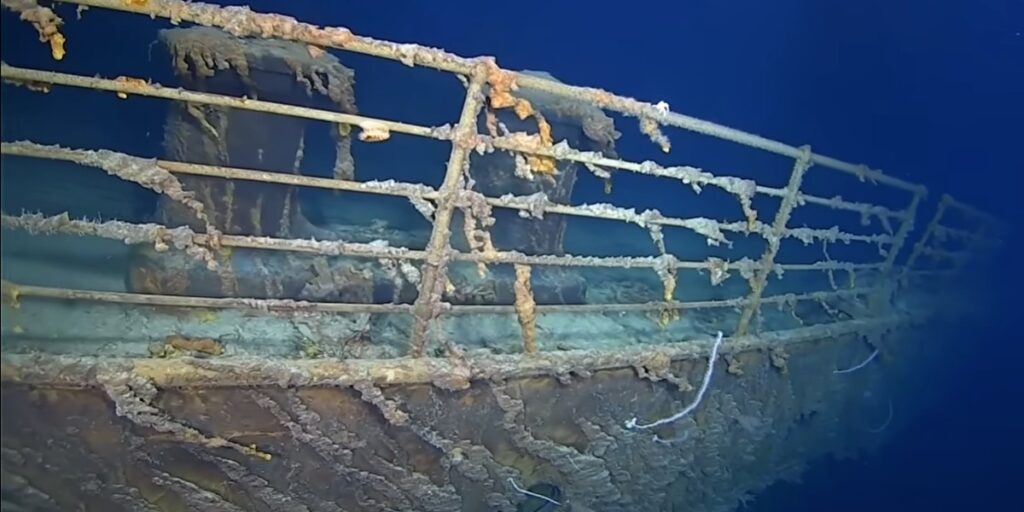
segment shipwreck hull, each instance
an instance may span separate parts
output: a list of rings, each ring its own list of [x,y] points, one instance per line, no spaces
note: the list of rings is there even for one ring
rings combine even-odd
[[[3,244],[0,478],[3,511],[531,511],[733,510],[772,482],[798,476],[806,464],[827,454],[852,455],[892,436],[937,394],[921,376],[939,347],[922,329],[987,303],[964,292],[998,269],[992,253],[1009,231],[1005,221],[944,195],[921,234],[914,229],[929,192],[924,186],[799,147],[673,112],[670,106],[560,82],[548,73],[502,69],[493,57],[464,58],[439,49],[362,37],[343,27],[321,27],[280,14],[178,0],[143,2],[67,0],[71,4],[129,12],[196,27],[159,31],[182,87],[160,85],[145,77],[102,77],[7,65],[7,44],[0,72],[6,87],[79,89],[85,109],[94,90],[129,101],[145,96],[173,102],[153,118],[165,120],[165,160],[102,148],[70,148],[21,139],[0,144],[5,170],[32,158],[131,183],[160,196],[153,222],[78,215],[2,212],[2,228],[28,234]],[[388,117],[385,103],[356,109],[354,74],[334,54],[345,52],[411,67],[432,68],[459,78],[461,106],[433,125]],[[770,154],[789,175],[745,168],[744,177],[693,167],[686,154],[659,162],[621,159],[615,146],[624,120],[666,154],[678,129]],[[349,222],[313,225],[303,214],[297,187],[389,198],[430,223],[429,235],[410,222],[351,222],[382,210],[339,196],[331,217]],[[33,26],[51,58],[65,58],[64,19],[32,0],[2,1],[2,7]],[[381,151],[404,151],[398,136],[446,145],[447,159],[408,156],[409,172],[390,174],[391,159],[353,161],[353,144],[385,144]],[[657,211],[640,193],[614,197],[612,183],[619,175],[648,179],[687,206],[688,218]],[[845,200],[833,190],[812,193],[803,183],[809,170],[884,189],[877,203]],[[334,147],[331,177],[304,175],[309,124],[328,123]],[[578,180],[604,189],[608,202],[580,203],[572,194]],[[703,211],[689,211],[691,199],[706,188],[725,201]],[[118,137],[108,112],[95,112],[84,127]],[[426,102],[416,81],[394,75],[395,92]],[[567,238],[569,225],[587,228],[587,236]]]
[[[856,334],[833,338],[810,335],[772,348],[753,338],[713,375],[709,392],[695,413],[669,426],[645,431],[625,429],[626,419],[665,417],[689,402],[708,364],[695,346],[633,354],[565,353],[524,362],[514,357],[472,360],[459,364],[444,359],[363,361],[95,360],[29,357],[5,361],[3,391],[4,502],[35,510],[319,510],[514,511],[527,496],[516,490],[543,483],[559,488],[565,510],[729,510],[775,480],[796,477],[807,462],[828,453],[840,454],[877,443],[890,432],[884,397],[869,398],[884,384],[899,380],[910,367],[896,364],[858,374],[836,375],[832,369],[862,355],[866,347]],[[890,355],[897,361],[913,360],[914,343],[899,343]]]

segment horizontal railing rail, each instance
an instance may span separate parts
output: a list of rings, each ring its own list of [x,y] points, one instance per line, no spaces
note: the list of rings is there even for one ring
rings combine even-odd
[[[964,267],[980,256],[1003,245],[1002,237],[1008,230],[1007,224],[995,217],[974,207],[958,201],[948,194],[944,194],[940,200],[934,213],[926,228],[914,246],[901,275],[904,281],[907,277],[917,275],[950,277],[958,275]],[[971,230],[948,225],[950,212],[960,213],[972,226]],[[949,242],[959,242],[959,247],[951,248]],[[925,266],[923,260],[931,260],[932,265]]]
[[[740,310],[735,336],[746,336],[763,305],[881,296],[894,292],[883,280],[867,288],[854,285],[856,272],[898,275],[896,261],[912,230],[927,188],[860,165],[814,153],[809,146],[797,147],[671,111],[665,102],[649,103],[592,88],[579,87],[499,68],[492,58],[464,58],[440,50],[361,37],[342,27],[317,27],[285,16],[256,13],[247,8],[168,0],[125,2],[118,0],[67,0],[81,6],[112,9],[223,29],[234,36],[279,39],[364,54],[463,75],[467,92],[456,124],[425,126],[369,116],[159,85],[139,78],[103,78],[0,65],[0,79],[37,90],[57,86],[80,88],[285,116],[432,139],[452,146],[441,187],[394,181],[361,181],[147,158],[106,150],[75,149],[23,141],[2,142],[3,155],[68,162],[93,167],[163,194],[193,210],[201,222],[205,220],[202,207],[184,188],[178,176],[197,176],[407,198],[432,224],[432,232],[425,248],[394,247],[387,244],[223,234],[205,222],[205,229],[112,221],[100,222],[29,213],[2,216],[3,229],[22,229],[31,233],[91,236],[184,251],[215,268],[219,250],[237,248],[421,262],[418,293],[413,304],[373,304],[231,297],[205,297],[77,290],[4,282],[4,296],[172,307],[245,309],[270,313],[305,312],[379,314],[411,314],[415,319],[410,341],[410,355],[425,356],[431,327],[441,314],[516,314],[520,319],[524,353],[536,351],[535,315],[560,312],[660,311],[663,315],[689,309],[736,308]],[[481,113],[496,111],[495,98],[510,99],[521,89],[538,91],[639,119],[640,130],[667,153],[671,145],[661,127],[675,127],[791,158],[794,162],[786,187],[769,187],[754,180],[716,174],[691,166],[664,166],[652,161],[632,162],[551,142],[535,133],[479,134],[477,124]],[[499,151],[531,157],[580,163],[599,176],[611,169],[679,181],[700,192],[701,187],[714,186],[734,196],[745,218],[728,222],[706,217],[680,218],[605,203],[572,205],[553,202],[544,195],[490,197],[470,189],[463,177],[473,151],[483,154]],[[649,232],[660,256],[595,256],[564,254],[529,255],[467,240],[469,252],[452,248],[451,222],[457,209],[467,214],[479,204],[518,211],[522,216],[541,218],[546,214],[602,219],[634,224]],[[620,304],[536,304],[529,287],[531,266],[654,269],[664,288],[663,301]],[[516,266],[515,305],[452,305],[443,301],[450,261]],[[960,264],[980,246],[998,244],[997,236],[940,224],[945,210],[954,208],[994,226],[999,220],[946,195],[901,272],[913,271],[921,256],[950,259]],[[853,175],[866,182],[911,193],[903,209],[810,194],[802,190],[805,175],[818,167]],[[766,243],[760,258],[686,260],[667,252],[661,228],[665,226],[685,228],[706,239],[707,244],[732,246],[731,235],[758,236]],[[678,270],[708,271],[715,285],[735,270],[749,283],[747,296],[708,301],[674,300]],[[793,210],[807,204],[879,218],[880,232],[852,233],[833,227],[791,227]],[[765,296],[770,276],[792,270],[827,272],[831,289]],[[834,242],[876,244],[883,259],[868,263],[831,260],[826,249]],[[826,259],[809,263],[778,262],[784,238],[822,245]],[[38,27],[41,37],[50,43],[55,59],[65,56],[58,18],[54,27]],[[778,211],[770,221],[760,219],[751,202],[757,195],[780,200]],[[956,253],[933,243],[947,238],[966,241],[968,248]],[[4,2],[4,6],[15,10],[44,9],[31,2]],[[850,286],[837,285],[833,272],[849,272]]]

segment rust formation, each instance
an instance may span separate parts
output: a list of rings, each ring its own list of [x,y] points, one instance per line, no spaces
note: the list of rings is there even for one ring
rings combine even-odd
[[[4,158],[97,170],[160,195],[152,222],[89,218],[66,212],[2,214],[2,229],[38,237],[88,237],[127,245],[125,289],[89,289],[25,282],[5,273],[2,372],[5,500],[27,509],[190,510],[516,511],[538,495],[567,510],[732,509],[779,478],[795,478],[814,457],[869,448],[880,442],[875,416],[886,412],[864,397],[918,377],[913,358],[930,348],[914,336],[929,312],[891,306],[932,275],[961,276],[985,266],[1007,228],[1001,220],[946,195],[916,241],[913,226],[927,200],[926,188],[866,167],[673,112],[669,106],[562,83],[546,72],[506,70],[490,57],[464,58],[438,49],[371,39],[343,27],[321,27],[283,15],[181,0],[68,0],[80,7],[105,8],[195,25],[162,30],[157,37],[180,84],[163,86],[145,77],[100,77],[1,65],[3,82],[43,92],[62,87],[168,101],[163,159],[98,148],[72,148],[29,141],[3,141]],[[460,77],[466,93],[450,124],[427,126],[359,112],[360,90],[347,51],[446,72]],[[639,130],[666,154],[673,148],[666,130],[680,128],[779,155],[792,163],[787,186],[780,188],[691,166],[621,159],[615,147],[620,134],[611,113],[636,118]],[[572,204],[575,180],[592,175],[609,186],[617,173],[635,173],[693,195],[714,187],[734,199],[732,217],[675,217],[614,203]],[[384,223],[346,231],[315,224],[299,190],[403,202],[429,230],[394,243]],[[362,143],[391,148],[411,137],[448,145],[441,185],[363,178],[352,151]],[[566,236],[568,222],[598,221],[640,230],[648,256],[573,254]],[[803,184],[806,174],[836,171],[910,196],[903,207],[811,194]],[[64,58],[63,20],[33,0],[3,0],[2,5],[35,28],[56,59]],[[861,217],[863,230],[793,224],[793,212],[805,208]],[[328,123],[334,160],[316,176],[308,174],[313,123]],[[701,398],[677,421],[639,433],[627,419],[667,417],[692,400],[699,385]],[[832,259],[839,243],[877,247],[878,261]],[[823,257],[814,261],[786,259],[789,245],[820,246]],[[773,219],[765,219],[753,200],[780,201]],[[44,308],[65,308],[59,325],[47,325]],[[678,252],[677,235],[693,250]]]

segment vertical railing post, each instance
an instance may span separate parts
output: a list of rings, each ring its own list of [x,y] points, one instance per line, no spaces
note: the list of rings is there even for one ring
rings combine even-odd
[[[749,297],[749,303],[742,313],[736,331],[737,337],[746,334],[753,316],[760,307],[761,297],[766,283],[774,264],[774,260],[786,231],[788,222],[792,212],[799,198],[800,190],[804,175],[811,165],[811,158],[812,154],[810,146],[801,146],[801,153],[796,160],[779,209],[776,215],[770,231],[767,235],[768,246],[763,255],[753,280]]]
[[[898,230],[889,249],[883,268],[883,276],[888,276],[895,264],[895,262],[910,232],[913,228],[916,220],[917,210],[925,192],[923,191],[916,191],[907,208],[904,212],[905,217]]]
[[[953,261],[953,267],[951,270],[951,276],[959,276],[967,265],[969,260],[973,260],[984,256],[982,253],[981,241],[987,237],[996,238],[994,231],[995,227],[990,219],[982,218],[979,226],[972,231],[976,238],[966,242],[960,253],[962,256]]]
[[[905,265],[901,274],[900,281],[904,283],[913,267],[933,235],[935,230],[942,218],[947,207],[950,197],[944,194],[938,205],[935,213],[929,223],[925,231],[918,240]]]
[[[879,282],[876,287],[877,291],[869,296],[870,309],[877,314],[884,314],[899,287],[900,280],[894,279],[893,270],[896,260],[916,222],[917,210],[926,192],[923,188],[915,191],[910,203],[904,212],[904,218],[891,243],[879,276]]]
[[[463,173],[468,161],[470,152],[476,143],[478,117],[484,102],[483,88],[487,78],[487,66],[480,62],[471,75],[460,118],[453,131],[451,153],[448,161],[444,180],[439,190],[433,218],[433,229],[426,250],[426,257],[421,270],[421,279],[418,295],[412,309],[414,324],[412,329],[410,354],[416,357],[423,356],[426,348],[428,331],[431,323],[439,314],[441,300],[447,280],[447,267],[450,250],[450,226],[458,197],[459,190],[463,182]]]

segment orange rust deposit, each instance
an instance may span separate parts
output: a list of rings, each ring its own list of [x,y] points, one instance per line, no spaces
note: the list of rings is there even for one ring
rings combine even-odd
[[[864,167],[637,99],[560,81],[558,68],[501,68],[493,57],[463,57],[410,40],[395,43],[236,4],[224,7],[205,0],[72,0],[47,2],[118,12],[112,16],[88,15],[70,35],[79,54],[100,53],[109,41],[86,37],[85,27],[140,36],[131,20],[157,33],[130,49],[163,62],[175,81],[150,66],[111,73],[49,71],[65,54],[62,20],[38,0],[0,0],[32,66],[0,65],[3,82],[55,95],[13,94],[27,112],[52,114],[38,130],[49,142],[18,140],[0,143],[5,170],[24,174],[10,186],[21,214],[0,213],[0,225],[9,244],[0,285],[0,385],[3,437],[2,510],[242,510],[476,512],[551,509],[575,511],[734,510],[779,481],[792,481],[823,458],[853,458],[883,448],[948,391],[914,382],[941,382],[949,367],[929,359],[941,349],[932,330],[988,320],[982,295],[996,277],[989,245],[1005,244],[1012,225],[945,195],[924,231],[914,228],[928,188]],[[851,190],[858,200],[844,200],[826,176],[811,193],[803,177],[813,165],[815,174],[840,171],[893,194]],[[116,116],[112,95],[165,108],[129,119]],[[732,152],[752,166],[749,178],[719,173]],[[675,132],[689,149],[706,146],[713,154],[667,156]],[[147,135],[140,154],[121,153],[125,131]],[[828,250],[852,242],[864,245],[834,256]],[[635,132],[616,148],[624,121]],[[62,97],[79,106],[62,119]],[[851,214],[859,213],[864,225],[847,230]],[[594,58],[592,46],[566,50]],[[914,193],[904,207],[894,192]],[[647,197],[662,188],[668,200]]]
[[[224,348],[221,343],[211,338],[190,338],[180,335],[172,335],[165,338],[163,355],[175,352],[186,352],[200,354],[210,356],[218,356],[224,354]]]
[[[314,45],[306,45],[307,51],[312,58],[316,59],[321,57],[327,53],[324,49]]]
[[[669,153],[671,148],[671,144],[668,138],[661,130],[658,124],[654,119],[647,117],[640,118],[640,128],[641,132],[648,136],[655,144],[657,144],[664,153]]]
[[[533,116],[537,120],[539,135],[539,148],[547,149],[553,146],[553,140],[551,134],[551,126],[540,113],[536,111],[528,100],[515,97],[511,92],[518,89],[514,74],[498,67],[495,62],[489,60],[487,81],[491,88],[489,96],[490,102],[490,108],[486,115],[488,131],[494,136],[497,122],[491,109],[497,110],[511,107],[519,119],[524,120],[529,117]],[[527,153],[525,157],[530,170],[537,173],[550,175],[557,174],[557,167],[556,162],[552,157]]]
[[[504,70],[497,66],[496,62],[490,61],[487,64],[488,68],[487,81],[491,88],[489,96],[491,109],[501,109],[510,107],[515,105],[516,99],[510,92],[518,88],[515,82],[515,75]]]
[[[38,32],[40,41],[48,43],[51,49],[51,55],[54,60],[62,60],[66,53],[65,48],[66,38],[58,31],[64,21],[49,8],[39,6],[34,0],[8,0],[3,2],[3,6],[20,14],[20,19],[31,23]]]
[[[537,353],[536,330],[536,305],[531,288],[531,266],[516,264],[514,268],[516,277],[514,285],[515,297],[515,307],[523,338],[523,351],[528,354],[533,354]]]
[[[528,100],[522,99],[517,99],[513,107],[514,111],[519,118],[519,119],[523,120],[530,116],[530,115],[534,113],[534,109]]]
[[[528,164],[534,172],[553,175],[557,173],[557,162],[553,157],[541,155],[528,155],[527,160]],[[535,112],[534,116],[538,123],[540,142],[540,147],[547,149],[553,147],[553,139],[551,133],[551,126],[541,114]]]
[[[536,112],[535,117],[538,123],[538,127],[542,145],[545,147],[549,147],[553,145],[552,131],[550,123],[540,114]]]
[[[59,61],[63,59],[66,53],[65,46],[66,40],[64,36],[58,32],[56,32],[49,36],[48,41],[51,47],[51,54],[54,59]]]
[[[137,89],[142,88],[148,85],[147,81],[143,79],[132,77],[122,76],[118,76],[115,80],[122,83],[126,84],[132,88]],[[121,99],[127,99],[128,95],[125,91],[119,91],[115,94]]]

